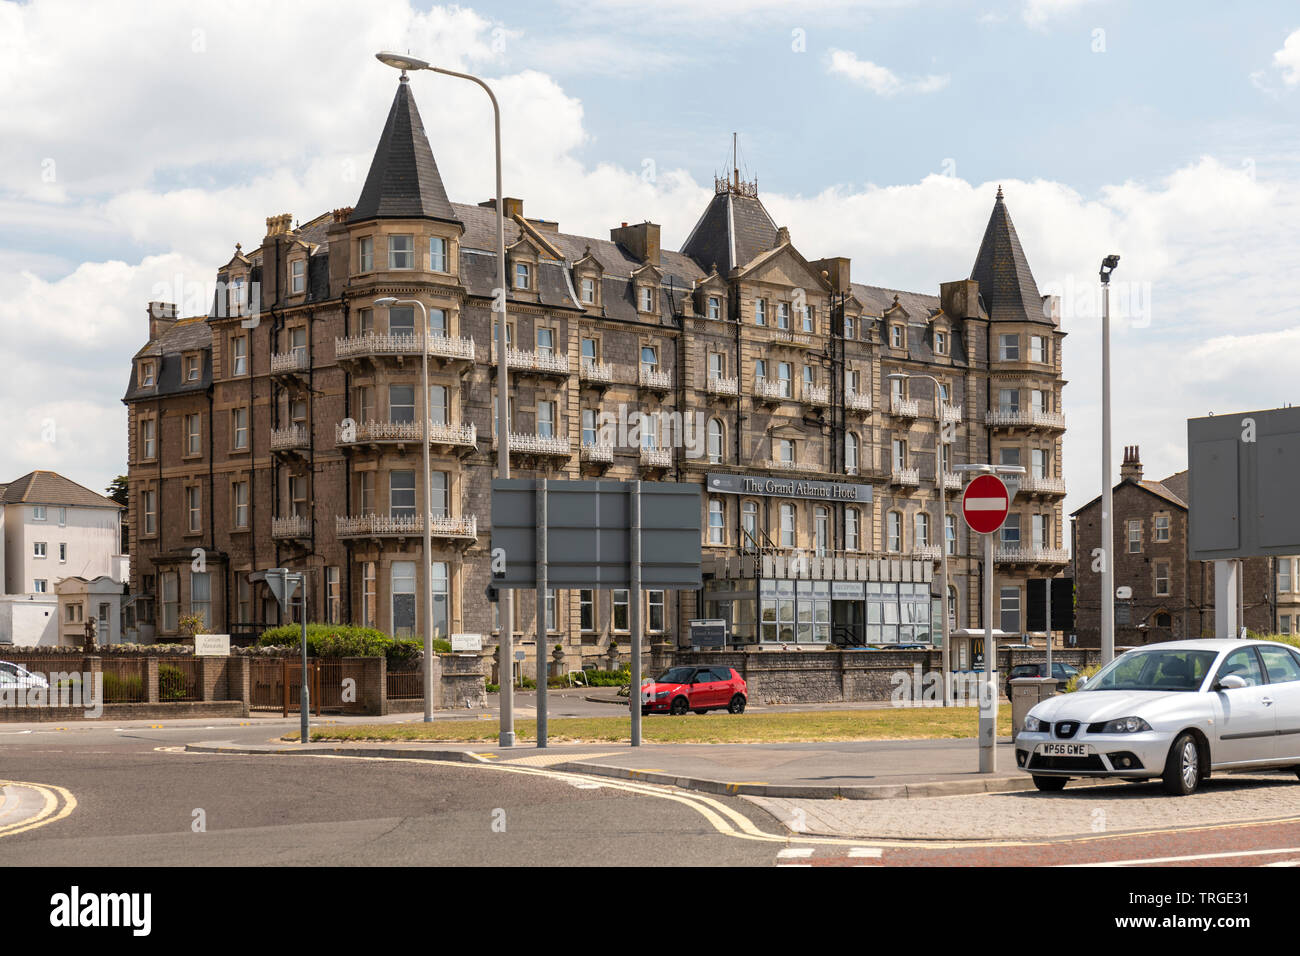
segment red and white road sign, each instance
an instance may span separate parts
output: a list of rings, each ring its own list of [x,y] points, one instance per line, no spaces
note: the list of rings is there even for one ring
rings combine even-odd
[[[963,494],[962,503],[963,516],[969,527],[977,533],[986,534],[992,533],[1001,528],[1008,515],[1010,500],[1007,488],[1003,481],[995,475],[984,474],[976,477],[968,484]]]

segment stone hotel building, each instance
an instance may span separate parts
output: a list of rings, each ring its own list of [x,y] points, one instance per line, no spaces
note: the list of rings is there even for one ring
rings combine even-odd
[[[644,594],[648,640],[686,644],[689,619],[724,617],[737,641],[810,645],[930,643],[939,619],[938,548],[951,554],[949,603],[958,627],[981,620],[979,543],[959,519],[959,475],[942,475],[949,509],[941,522],[936,491],[936,416],[952,429],[950,464],[991,461],[1023,465],[1027,473],[996,548],[999,624],[1006,631],[1022,631],[1025,580],[1063,571],[1061,350],[1064,334],[1037,288],[1000,189],[970,274],[925,295],[854,282],[847,257],[808,260],[765,208],[754,185],[734,174],[716,181],[714,195],[677,252],[663,247],[658,224],[616,224],[606,238],[573,235],[505,200],[512,476],[668,480],[701,484],[703,590]],[[214,631],[245,635],[279,622],[278,606],[248,572],[281,566],[310,572],[310,619],[365,624],[399,635],[420,635],[428,614],[439,633],[478,632],[491,647],[503,623],[489,600],[490,485],[499,443],[492,298],[495,281],[495,203],[450,202],[407,81],[402,78],[356,204],[297,224],[289,214],[270,216],[262,242],[222,264],[211,314],[183,319],[169,303],[150,303],[147,342],[134,357],[128,385],[132,590],[144,634],[169,639],[186,613],[200,613]],[[561,644],[569,664],[604,657],[612,640],[626,647],[627,592],[578,590],[554,594],[546,616],[547,645]],[[512,625],[531,656],[535,601],[521,594]],[[429,309],[430,335],[422,340],[419,309],[374,306],[380,296],[417,299]],[[424,516],[423,420],[430,423],[432,514]],[[432,579],[421,581],[423,522],[432,526]],[[421,348],[428,349],[430,388],[421,394]]]

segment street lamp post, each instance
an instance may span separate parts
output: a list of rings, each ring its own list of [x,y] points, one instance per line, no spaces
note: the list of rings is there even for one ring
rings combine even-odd
[[[950,706],[950,627],[948,603],[949,578],[948,573],[946,530],[946,490],[944,485],[946,459],[941,397],[939,380],[929,374],[894,373],[886,376],[888,379],[905,381],[911,377],[928,379],[935,387],[936,449],[936,497],[939,507],[939,529],[941,560],[941,657],[943,706]]]
[[[1102,538],[1103,558],[1101,590],[1101,664],[1106,664],[1114,658],[1115,650],[1114,638],[1113,507],[1111,436],[1110,333],[1109,296],[1109,280],[1119,261],[1119,255],[1108,255],[1103,261],[1099,272],[1102,289]]]
[[[472,75],[433,66],[427,62],[407,55],[382,52],[375,55],[380,61],[403,72],[425,70],[467,80],[480,86],[487,94],[491,102],[494,116],[498,282],[494,291],[492,309],[497,315],[498,410],[497,415],[498,476],[503,479],[509,478],[509,382],[507,352],[507,288],[506,284],[500,107],[493,91],[483,80]],[[499,746],[512,747],[515,741],[513,706],[513,591],[502,588],[499,595],[500,641],[500,713]],[[540,690],[538,699],[539,711],[544,705],[544,690]],[[538,654],[543,652],[540,641]]]
[[[432,671],[433,644],[431,558],[431,486],[429,390],[428,369],[428,311],[423,302],[415,299],[399,299],[395,297],[382,297],[375,300],[374,305],[391,309],[395,305],[417,305],[422,315],[421,336],[423,400],[417,407],[422,408],[424,421],[422,426],[424,506],[422,524],[423,532],[424,658],[423,671],[424,722],[433,721],[433,694]]]

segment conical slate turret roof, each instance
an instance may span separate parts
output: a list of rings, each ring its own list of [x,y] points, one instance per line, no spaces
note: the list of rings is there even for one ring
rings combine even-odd
[[[721,274],[726,275],[731,269],[745,265],[776,244],[778,228],[757,196],[730,188],[717,192],[681,248],[682,253],[689,256],[707,273],[716,264]]]
[[[457,222],[449,200],[406,77],[403,74],[389,113],[360,196],[350,217],[350,222],[378,218],[429,218]]]
[[[1000,187],[970,278],[978,282],[980,294],[989,317],[995,321],[1030,321],[1051,324],[1051,320],[1045,316],[1040,294],[1005,203]]]

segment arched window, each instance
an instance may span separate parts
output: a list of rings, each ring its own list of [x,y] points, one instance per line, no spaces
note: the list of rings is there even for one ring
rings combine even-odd
[[[914,514],[914,547],[919,549],[928,546],[929,542],[929,513],[921,511]]]
[[[818,556],[824,556],[829,548],[829,509],[819,505],[814,509],[814,522],[813,529],[815,550]]]
[[[901,512],[895,511],[890,511],[887,516],[887,533],[886,550],[892,552],[901,552],[903,539],[902,529],[903,525],[903,517]]]
[[[945,545],[948,555],[956,555],[956,550],[957,535],[956,526],[956,516],[950,513],[945,515]]]
[[[707,447],[710,463],[721,463],[724,459],[724,429],[721,421],[715,418],[709,420],[707,428]]]
[[[845,452],[845,459],[846,469],[849,474],[856,474],[858,469],[858,454],[859,444],[857,436],[851,432],[846,433]]]
[[[845,509],[845,550],[850,551],[858,551],[860,547],[860,513],[858,509],[850,507]]]
[[[708,505],[708,543],[714,545],[724,544],[724,534],[725,528],[723,506],[722,501],[717,498],[710,498]]]

